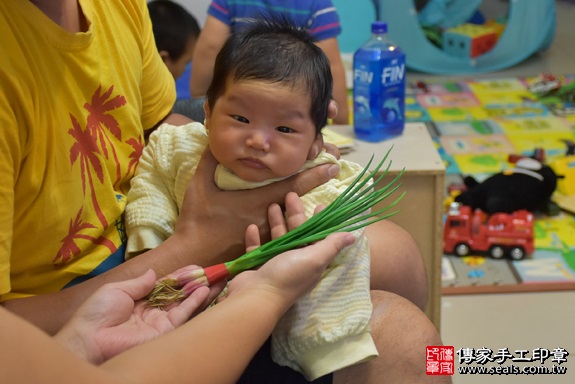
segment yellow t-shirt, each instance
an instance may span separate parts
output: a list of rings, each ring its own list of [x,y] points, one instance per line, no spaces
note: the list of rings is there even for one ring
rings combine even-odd
[[[169,113],[175,99],[174,81],[157,52],[145,0],[106,1],[79,0],[90,26],[86,33],[69,33],[55,24],[29,1],[1,0],[0,5],[0,228],[0,296],[4,300],[56,291],[114,267],[123,260],[125,239],[123,216],[130,179],[134,174],[143,146],[143,130],[151,128]]]

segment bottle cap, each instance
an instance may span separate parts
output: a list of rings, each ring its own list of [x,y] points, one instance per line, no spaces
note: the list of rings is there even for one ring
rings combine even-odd
[[[387,23],[383,21],[373,21],[371,25],[371,32],[374,33],[387,33]]]

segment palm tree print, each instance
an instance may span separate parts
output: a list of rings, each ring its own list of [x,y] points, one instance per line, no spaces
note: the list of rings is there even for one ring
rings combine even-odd
[[[83,131],[75,117],[71,115],[73,127],[67,132],[76,140],[70,150],[70,158],[72,166],[79,158],[81,171],[82,185],[84,196],[86,193],[86,176],[88,180],[94,209],[103,227],[106,228],[108,224],[98,203],[92,176],[91,168],[93,168],[97,177],[102,184],[104,180],[102,167],[98,155],[99,151],[93,138],[88,129]]]
[[[140,137],[138,141],[134,138],[130,138],[125,142],[130,145],[133,149],[129,156],[130,160],[127,171],[128,177],[130,174],[134,177],[136,170],[138,164],[144,148],[144,144]]]
[[[100,146],[102,150],[102,154],[108,159],[108,144],[110,148],[116,164],[116,180],[114,184],[115,186],[121,178],[121,166],[116,153],[115,147],[111,142],[111,138],[105,133],[104,127],[117,139],[121,142],[121,130],[118,122],[109,112],[126,104],[126,100],[124,96],[116,96],[109,100],[114,88],[113,84],[106,92],[101,94],[102,86],[100,85],[92,96],[90,103],[86,102],[83,107],[89,112],[86,129],[90,132],[90,134]]]
[[[79,233],[85,229],[96,228],[93,224],[82,222],[81,218],[82,208],[81,208],[75,218],[70,220],[69,229],[68,233],[61,241],[62,245],[53,261],[54,264],[64,264],[69,260],[77,256],[81,253],[81,250],[76,243],[75,240],[80,239],[88,240],[94,243],[101,244],[107,247],[112,254],[118,249],[110,240],[103,238],[97,239],[92,236]]]
[[[85,129],[83,129],[75,116],[70,114],[72,126],[67,133],[73,137],[74,141],[70,148],[70,161],[72,166],[77,163],[79,164],[83,195],[89,190],[94,211],[102,228],[107,229],[109,224],[99,204],[94,182],[96,177],[102,185],[104,181],[104,168],[111,152],[116,168],[116,179],[114,183],[114,188],[122,180],[121,165],[111,136],[121,142],[121,131],[119,123],[109,112],[125,105],[126,101],[124,96],[117,96],[111,97],[114,87],[110,86],[108,90],[102,93],[101,84],[96,90],[91,98],[90,102],[86,102],[83,106],[88,112]],[[118,249],[112,241],[102,236],[98,238],[80,232],[89,229],[97,228],[95,223],[82,222],[81,217],[83,209],[82,207],[75,218],[70,220],[69,233],[61,240],[62,245],[54,259],[53,263],[65,263],[80,254],[82,250],[75,242],[80,239],[88,240],[97,245],[102,245],[110,249],[110,254],[114,254]],[[139,139],[131,138],[125,142],[133,148],[133,152],[129,156],[130,162],[125,176],[129,176],[130,172],[134,173],[144,146],[140,135]]]

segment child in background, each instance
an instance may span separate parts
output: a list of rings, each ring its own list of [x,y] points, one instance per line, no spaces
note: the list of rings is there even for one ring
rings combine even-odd
[[[326,124],[333,83],[329,61],[308,32],[283,19],[255,19],[239,32],[231,35],[216,58],[213,80],[208,90],[204,107],[206,116],[205,125],[194,123],[183,126],[161,125],[152,135],[143,153],[129,193],[126,214],[128,240],[127,257],[157,246],[171,236],[183,200],[185,189],[194,173],[201,155],[207,146],[219,163],[214,182],[222,189],[231,190],[255,188],[282,179],[300,171],[327,162],[338,164],[341,169],[338,177],[302,196],[308,218],[318,204],[329,204],[342,193],[364,168],[360,165],[336,158],[322,150],[321,128]],[[370,334],[369,323],[372,309],[370,298],[370,250],[364,230],[354,231],[357,241],[339,254],[315,289],[296,303],[281,319],[272,336],[272,357],[275,362],[301,372],[310,380],[378,355]]]
[[[339,107],[338,115],[332,120],[336,124],[349,124],[349,117],[345,71],[341,57],[337,37],[341,32],[341,26],[337,12],[331,0],[265,0],[255,3],[239,2],[231,2],[227,0],[213,0],[209,7],[206,22],[202,34],[198,40],[194,56],[194,65],[192,69],[190,86],[192,97],[197,98],[204,97],[213,75],[214,61],[217,54],[229,35],[238,31],[249,19],[269,16],[280,15],[289,19],[299,27],[306,28],[316,41],[317,45],[323,50],[329,59],[334,83],[333,96]]]
[[[200,28],[196,19],[184,8],[175,2],[167,0],[153,0],[148,3],[148,8],[152,24],[154,37],[158,51],[164,62],[173,76],[177,83],[187,71],[188,76],[191,70],[191,64],[194,48],[199,37],[200,33]],[[189,98],[189,76],[184,87],[177,87],[178,99],[183,98]],[[182,94],[182,90],[187,91]]]

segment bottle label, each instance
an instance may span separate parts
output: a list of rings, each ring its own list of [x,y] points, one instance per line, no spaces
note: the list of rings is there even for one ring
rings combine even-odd
[[[354,124],[356,132],[373,133],[378,131],[385,136],[391,136],[401,133],[404,124],[405,70],[404,55],[376,60],[357,60],[354,64]]]
[[[398,59],[394,59],[390,61],[390,66],[384,67],[381,74],[382,84],[384,87],[392,85],[399,84],[404,81],[405,69],[405,64],[403,63],[400,64]]]

